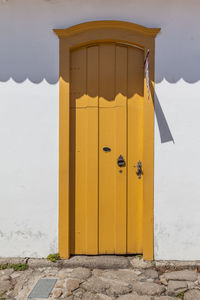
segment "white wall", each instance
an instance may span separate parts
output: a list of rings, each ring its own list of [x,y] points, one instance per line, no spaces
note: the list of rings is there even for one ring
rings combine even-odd
[[[160,259],[195,260],[200,260],[200,218],[199,214],[200,210],[200,182],[199,170],[200,160],[199,156],[200,150],[200,81],[190,84],[181,79],[177,84],[170,84],[165,80],[157,86],[157,94],[170,127],[173,133],[174,143],[169,143],[161,144],[159,138],[158,127],[156,124],[155,173],[155,258]]]
[[[156,40],[156,91],[157,97],[156,110],[160,128],[155,124],[155,259],[200,259],[200,219],[197,214],[200,209],[198,172],[200,145],[199,129],[200,125],[200,74],[199,70],[200,50],[200,21],[199,17],[200,5],[199,0],[170,0],[166,1],[154,0],[39,0],[0,0],[0,202],[0,256],[44,256],[57,250],[58,153],[58,38],[52,33],[52,28],[64,28],[79,23],[92,20],[112,19],[128,21],[151,27],[161,27],[162,29]],[[172,135],[175,143],[169,142]]]
[[[58,219],[57,215],[58,183],[58,84],[54,85],[48,84],[45,80],[36,85],[27,79],[23,84],[18,84],[11,79],[5,83],[0,83],[0,180],[0,199],[1,203],[0,216],[0,256],[46,256],[57,251],[57,235]]]

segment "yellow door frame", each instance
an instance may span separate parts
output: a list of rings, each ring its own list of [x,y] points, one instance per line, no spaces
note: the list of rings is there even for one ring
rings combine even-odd
[[[146,57],[147,50],[150,49],[149,64],[149,72],[151,83],[151,90],[149,100],[148,97],[148,92],[146,84],[146,79],[144,76],[144,139],[143,162],[143,170],[144,174],[143,183],[143,256],[145,260],[152,260],[154,257],[154,229],[153,222],[154,216],[153,212],[154,196],[154,74],[155,38],[160,30],[159,28],[148,28],[132,23],[120,21],[95,21],[76,25],[66,29],[53,29],[59,38],[60,44],[60,54],[59,101],[59,253],[62,258],[70,258],[70,238],[69,211],[70,198],[69,191],[70,173],[69,175],[70,146],[69,142],[70,138],[70,51],[75,48],[82,46],[100,42],[117,42],[124,43],[139,47],[143,49]]]

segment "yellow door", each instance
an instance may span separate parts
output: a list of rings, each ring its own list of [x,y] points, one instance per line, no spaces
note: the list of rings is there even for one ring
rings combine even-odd
[[[70,117],[71,127],[70,140],[70,242],[72,254],[109,254],[142,253],[143,243],[142,237],[143,233],[142,226],[142,210],[143,198],[142,191],[143,179],[138,178],[135,167],[138,161],[142,161],[143,151],[143,119],[144,55],[143,50],[125,45],[112,43],[104,43],[80,48],[71,52],[71,66]]]

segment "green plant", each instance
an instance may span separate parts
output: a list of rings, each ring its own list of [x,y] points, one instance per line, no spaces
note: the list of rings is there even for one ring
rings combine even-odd
[[[7,263],[5,264],[0,265],[0,270],[4,270],[5,269],[10,268],[10,265]]]
[[[177,297],[177,298],[182,299],[184,299],[184,292],[182,292],[178,294]]]
[[[12,267],[15,271],[22,271],[27,270],[29,266],[26,264],[22,264],[18,263],[20,264],[13,264]]]
[[[59,253],[54,253],[56,254],[49,254],[47,257],[48,260],[52,262],[57,262],[55,261],[60,260],[60,258]]]
[[[2,270],[12,268],[16,271],[23,271],[27,269],[28,269],[29,266],[26,264],[19,264],[21,263],[17,264],[9,264],[8,263],[0,265],[0,270]]]

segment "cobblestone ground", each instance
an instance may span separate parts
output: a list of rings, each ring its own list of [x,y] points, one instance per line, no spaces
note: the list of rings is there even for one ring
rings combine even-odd
[[[196,300],[200,300],[200,276],[199,267],[194,264],[181,264],[170,262],[145,262],[141,259],[137,258],[100,257],[91,259],[83,258],[75,258],[75,260],[67,261],[54,264],[44,260],[28,260],[29,269],[25,271],[15,271],[11,269],[0,270],[0,299],[26,300],[32,289],[40,278],[56,278],[57,282],[49,298],[49,299],[88,300],[110,300],[114,299],[125,300],[171,300],[175,299]]]

